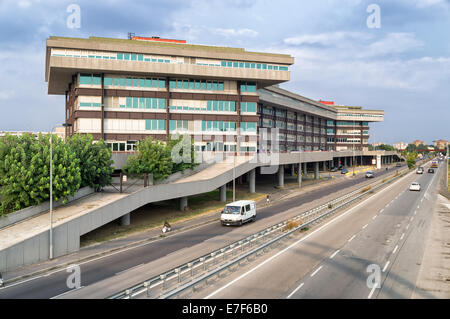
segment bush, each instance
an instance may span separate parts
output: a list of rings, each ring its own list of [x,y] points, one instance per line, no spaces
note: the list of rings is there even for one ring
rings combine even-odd
[[[82,180],[81,183],[81,187],[89,186],[98,191],[103,187],[111,184],[111,175],[115,169],[112,166],[113,162],[111,159],[111,150],[103,140],[100,140],[94,143],[92,135],[87,135],[75,134],[69,139],[68,143],[70,147],[75,153],[80,162],[81,176]]]
[[[192,169],[198,165],[193,141],[189,135],[179,136],[181,135],[177,135],[173,138],[169,137],[167,141],[167,145],[170,150],[171,154],[171,158],[173,163],[172,170],[172,174],[179,171],[183,172],[187,169]]]
[[[0,183],[2,186],[0,193],[2,200],[0,207],[0,214],[4,214],[30,206],[37,205],[50,198],[50,135],[45,135],[40,134],[37,139],[30,135],[25,134],[21,138],[6,136],[4,140],[0,140]],[[69,195],[74,195],[79,188],[81,183],[81,177],[79,164],[79,160],[76,156],[75,152],[57,136],[53,136],[53,200],[56,201],[62,199],[65,204]]]
[[[165,179],[172,173],[173,164],[171,158],[171,153],[169,148],[162,142],[150,137],[140,141],[137,147],[137,153],[134,155],[129,157],[123,171],[129,174],[135,175],[146,174],[153,174],[154,181]]]

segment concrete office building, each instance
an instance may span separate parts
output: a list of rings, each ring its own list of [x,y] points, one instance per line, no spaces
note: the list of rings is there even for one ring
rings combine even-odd
[[[276,85],[290,79],[289,67],[295,61],[290,55],[250,52],[243,49],[186,44],[185,41],[154,38],[133,37],[129,40],[90,37],[86,39],[51,37],[47,40],[46,75],[49,94],[64,94],[66,103],[66,122],[73,125],[67,128],[67,136],[77,133],[92,133],[95,139],[103,138],[111,147],[113,152],[132,152],[139,140],[149,136],[163,140],[170,134],[179,133],[194,135],[196,149],[204,151],[235,151],[238,143],[238,151],[245,153],[257,152],[258,133],[262,128],[279,130],[276,150],[273,141],[268,140],[267,151],[327,151],[368,150],[369,122],[383,121],[384,112],[340,105],[325,101],[318,102],[280,88]]]
[[[295,61],[290,55],[250,52],[243,49],[186,44],[185,41],[135,37],[129,40],[90,37],[89,39],[50,37],[47,41],[46,68],[45,76],[48,83],[48,93],[65,95],[66,122],[73,125],[67,128],[67,136],[77,133],[92,133],[95,139],[102,138],[110,144],[113,151],[124,152],[133,150],[137,141],[148,136],[163,140],[170,134],[179,133],[204,136],[195,141],[197,150],[211,149],[232,151],[236,149],[237,132],[244,136],[240,144],[240,151],[256,151],[258,89],[290,80],[289,66]]]

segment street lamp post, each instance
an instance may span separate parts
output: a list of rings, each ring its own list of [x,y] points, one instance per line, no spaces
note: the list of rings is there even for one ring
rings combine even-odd
[[[53,141],[53,132],[57,126],[54,126],[51,131],[50,134],[50,230],[49,237],[50,241],[49,252],[49,259],[53,259],[53,153],[52,149]],[[69,123],[65,123],[61,125],[64,127],[69,127],[73,125]]]

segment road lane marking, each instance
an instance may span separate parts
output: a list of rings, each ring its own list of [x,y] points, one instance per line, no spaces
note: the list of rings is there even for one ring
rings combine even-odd
[[[398,245],[396,245],[392,253],[393,254],[395,254],[398,248]]]
[[[353,211],[357,209],[361,206],[365,204],[369,201],[379,197],[386,191],[392,188],[402,181],[404,179],[399,179],[389,186],[383,189],[377,193],[373,196],[366,199],[360,203],[323,225],[318,228],[309,234],[295,242],[281,251],[267,259],[233,280],[229,282],[225,285],[219,288],[207,296],[202,299],[208,299],[232,285],[253,272],[276,258],[293,247],[325,228],[329,225],[339,220]],[[403,177],[414,174],[411,172]]]
[[[403,234],[401,235],[400,239],[401,241],[404,237],[405,233],[401,233]]]
[[[330,257],[330,259],[332,259],[338,254],[340,250],[338,250],[334,252]]]
[[[132,267],[119,272],[114,275],[118,275],[128,271],[136,268],[145,264],[143,263],[140,264]]]
[[[367,224],[363,226],[362,229],[364,229],[369,225]]]
[[[410,225],[408,222],[408,226],[407,224],[406,229],[408,229]]]
[[[353,235],[348,241],[349,242],[351,242],[356,236],[357,235]]]
[[[65,292],[50,298],[51,299],[55,299],[62,296],[74,291],[78,290],[84,287],[85,286],[80,286],[79,288],[71,289]]]
[[[318,273],[321,269],[323,266],[321,266],[315,270],[310,276],[311,277],[312,277]]]
[[[382,271],[383,272],[385,272],[390,262],[391,261],[387,261],[387,262],[384,267]]]
[[[287,300],[288,299],[300,289],[304,284],[305,283],[301,283],[291,294],[287,296]]]
[[[376,215],[371,218],[374,220],[375,220],[377,216],[378,215]]]
[[[384,210],[384,208],[380,210],[380,212],[381,214]]]
[[[376,288],[378,288],[378,283],[374,285],[369,295],[368,294],[368,299],[372,299],[371,298]]]
[[[411,217],[410,219],[411,223],[414,219],[414,217]]]
[[[423,202],[424,198],[425,197],[422,197],[421,202]]]

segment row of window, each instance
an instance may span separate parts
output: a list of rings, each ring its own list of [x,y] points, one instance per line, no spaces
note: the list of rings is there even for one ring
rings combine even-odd
[[[101,107],[101,103],[92,103],[84,102],[80,102],[79,105],[81,107]]]
[[[178,89],[199,90],[225,91],[224,90],[224,82],[220,81],[195,80],[189,80],[178,79],[174,80],[170,80],[169,83],[169,87],[172,89]]]
[[[127,78],[121,77],[104,77],[104,85],[107,86],[128,87],[157,88],[166,88],[165,80],[160,78],[143,78],[125,77]],[[81,85],[82,84],[80,80]]]
[[[256,92],[256,83],[252,82],[242,82],[240,86],[241,93],[242,92]]]
[[[130,53],[115,53],[115,56],[111,55],[103,55],[103,52],[92,52],[89,54],[70,54],[71,52],[65,54],[57,53],[52,53],[52,56],[72,57],[79,58],[85,58],[100,59],[109,60],[130,61],[141,62],[164,63],[182,63],[175,60],[168,59],[167,57],[152,57],[144,56],[144,54]],[[206,66],[225,67],[238,68],[257,69],[264,70],[285,71],[289,70],[288,66],[284,66],[247,62],[241,62],[221,61],[221,63],[216,62],[214,63],[196,63],[197,65]]]
[[[245,68],[267,70],[273,70],[288,71],[288,67],[287,66],[283,66],[273,65],[261,63],[243,62],[229,61],[221,61],[221,67],[240,68]]]
[[[126,104],[124,105],[120,105],[121,108],[131,108],[150,109],[165,109],[166,107],[166,100],[163,98],[146,98],[130,97],[126,97]]]
[[[149,119],[147,120],[145,120],[145,129],[148,130],[158,131],[162,131],[166,129],[165,124],[165,120]]]
[[[256,113],[257,105],[255,102],[241,102],[241,112],[251,112]]]

